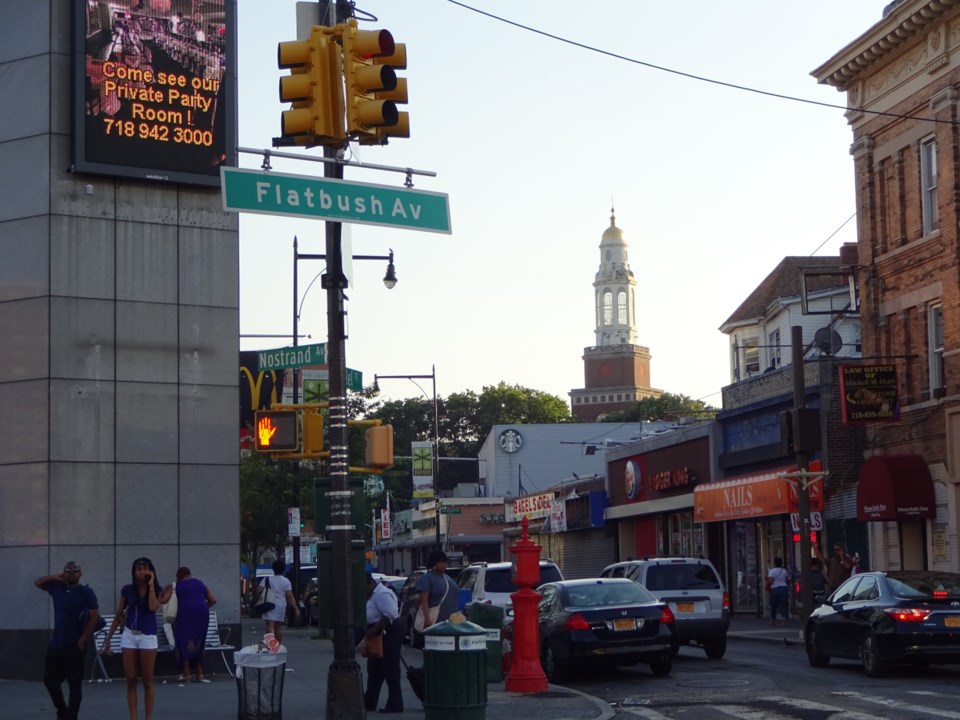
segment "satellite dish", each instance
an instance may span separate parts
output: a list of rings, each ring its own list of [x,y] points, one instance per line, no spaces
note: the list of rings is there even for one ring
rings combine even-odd
[[[821,353],[827,355],[834,355],[841,349],[843,344],[841,336],[834,330],[828,326],[818,329],[815,334],[814,344]]]

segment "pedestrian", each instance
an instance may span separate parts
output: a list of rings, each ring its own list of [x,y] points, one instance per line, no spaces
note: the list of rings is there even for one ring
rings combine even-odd
[[[371,638],[382,633],[383,653],[382,658],[367,657],[367,688],[364,694],[364,703],[367,711],[372,712],[377,709],[382,685],[386,682],[388,693],[387,701],[384,707],[380,708],[380,713],[402,713],[403,709],[400,663],[404,628],[400,617],[397,597],[389,587],[376,581],[371,574],[367,572],[366,579],[367,586],[366,625],[365,638]]]
[[[191,682],[191,664],[194,669],[194,682],[210,683],[204,676],[203,662],[206,638],[209,625],[209,609],[218,601],[213,593],[202,581],[193,577],[188,567],[181,567],[177,569],[175,589],[177,600],[177,614],[174,634],[175,638],[175,653],[182,670],[179,680],[183,682]]]
[[[259,585],[264,589],[269,582],[269,588],[273,590],[275,607],[262,615],[266,625],[266,633],[272,633],[276,639],[278,643],[282,643],[282,636],[284,624],[286,617],[286,609],[288,605],[299,623],[300,612],[292,592],[292,583],[283,574],[286,564],[283,559],[277,559],[271,564],[274,575],[266,578]]]
[[[446,574],[446,569],[448,557],[442,550],[434,550],[428,555],[427,564],[428,571],[419,578],[414,589],[419,593],[418,604],[419,609],[418,613],[423,615],[423,631],[435,623],[447,620],[451,614],[457,611],[459,606],[459,589],[455,581]],[[435,618],[431,618],[432,609],[436,609]],[[417,643],[422,642],[422,636]]]
[[[90,587],[79,583],[82,574],[81,567],[74,561],[68,561],[61,574],[44,576],[36,579],[34,585],[51,595],[54,607],[54,630],[49,642],[45,658],[44,683],[56,709],[58,720],[76,720],[81,702],[83,665],[85,649],[97,626],[100,616],[96,595]],[[64,681],[68,683],[69,701],[65,702],[61,686]]]
[[[818,545],[814,546],[817,557],[823,564],[826,569],[826,574],[828,590],[830,592],[837,589],[842,583],[850,577],[851,571],[854,566],[853,560],[847,553],[843,543],[836,543],[834,546],[834,555],[828,559],[824,557]]]
[[[826,577],[822,570],[822,564],[818,557],[811,558],[811,586],[814,597],[825,594],[827,589],[827,584]]]
[[[130,720],[137,720],[137,689],[138,673],[143,684],[144,696],[145,720],[151,720],[155,698],[154,673],[158,644],[157,609],[168,601],[173,593],[172,584],[162,588],[157,578],[155,568],[150,558],[140,557],[133,561],[131,572],[133,582],[122,587],[115,615],[103,645],[103,654],[111,655],[111,640],[119,626],[123,624],[121,639],[121,655],[126,684],[126,697]]]
[[[774,557],[773,566],[768,572],[766,582],[770,597],[770,625],[776,625],[778,613],[781,617],[780,625],[785,626],[788,618],[789,594],[789,573],[783,566],[783,560],[779,557]]]

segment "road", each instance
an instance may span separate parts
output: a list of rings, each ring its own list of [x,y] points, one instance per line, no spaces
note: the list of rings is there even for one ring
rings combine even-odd
[[[683,647],[670,676],[663,678],[654,677],[645,665],[591,674],[576,673],[576,678],[563,684],[610,702],[618,719],[641,718],[648,720],[715,720],[737,718],[744,720],[924,720],[935,718],[960,719],[960,665],[896,668],[884,679],[867,678],[858,663],[835,659],[824,669],[810,668],[801,644],[781,645],[746,642],[730,642],[724,660],[709,661],[700,649]]]

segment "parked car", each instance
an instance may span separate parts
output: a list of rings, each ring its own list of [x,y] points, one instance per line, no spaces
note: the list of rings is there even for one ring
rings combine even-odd
[[[640,583],[656,597],[667,604],[675,616],[679,643],[701,645],[709,659],[721,659],[725,653],[731,617],[729,595],[716,569],[708,559],[672,557],[624,561],[607,566],[601,573],[601,577],[608,578],[622,577]]]
[[[815,667],[826,667],[833,657],[859,660],[868,676],[881,677],[895,664],[910,663],[918,665],[960,663],[960,573],[925,571],[892,571],[888,572],[868,572],[855,575],[842,584],[813,611],[803,629],[808,662]]]
[[[595,579],[551,582],[541,585],[538,590],[541,595],[538,610],[541,665],[550,683],[562,682],[575,667],[619,666],[648,663],[654,675],[666,675],[670,673],[678,641],[675,618],[669,607],[639,584],[622,578]],[[505,623],[504,633],[512,634],[512,623]],[[512,647],[512,636],[504,639],[504,647]]]
[[[518,590],[513,580],[514,568],[511,562],[478,562],[468,566],[461,571],[458,582],[459,587],[471,591],[471,602],[480,602],[504,606],[511,604],[510,595]],[[561,569],[551,560],[540,560],[540,581],[537,587],[545,583],[564,580]]]

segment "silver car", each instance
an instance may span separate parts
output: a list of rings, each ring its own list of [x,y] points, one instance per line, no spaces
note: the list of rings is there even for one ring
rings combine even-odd
[[[607,566],[601,573],[602,578],[627,578],[641,584],[659,600],[665,602],[675,615],[679,643],[701,645],[709,659],[720,659],[725,654],[727,635],[731,617],[729,596],[716,569],[710,561],[702,558],[671,557],[624,561]]]

